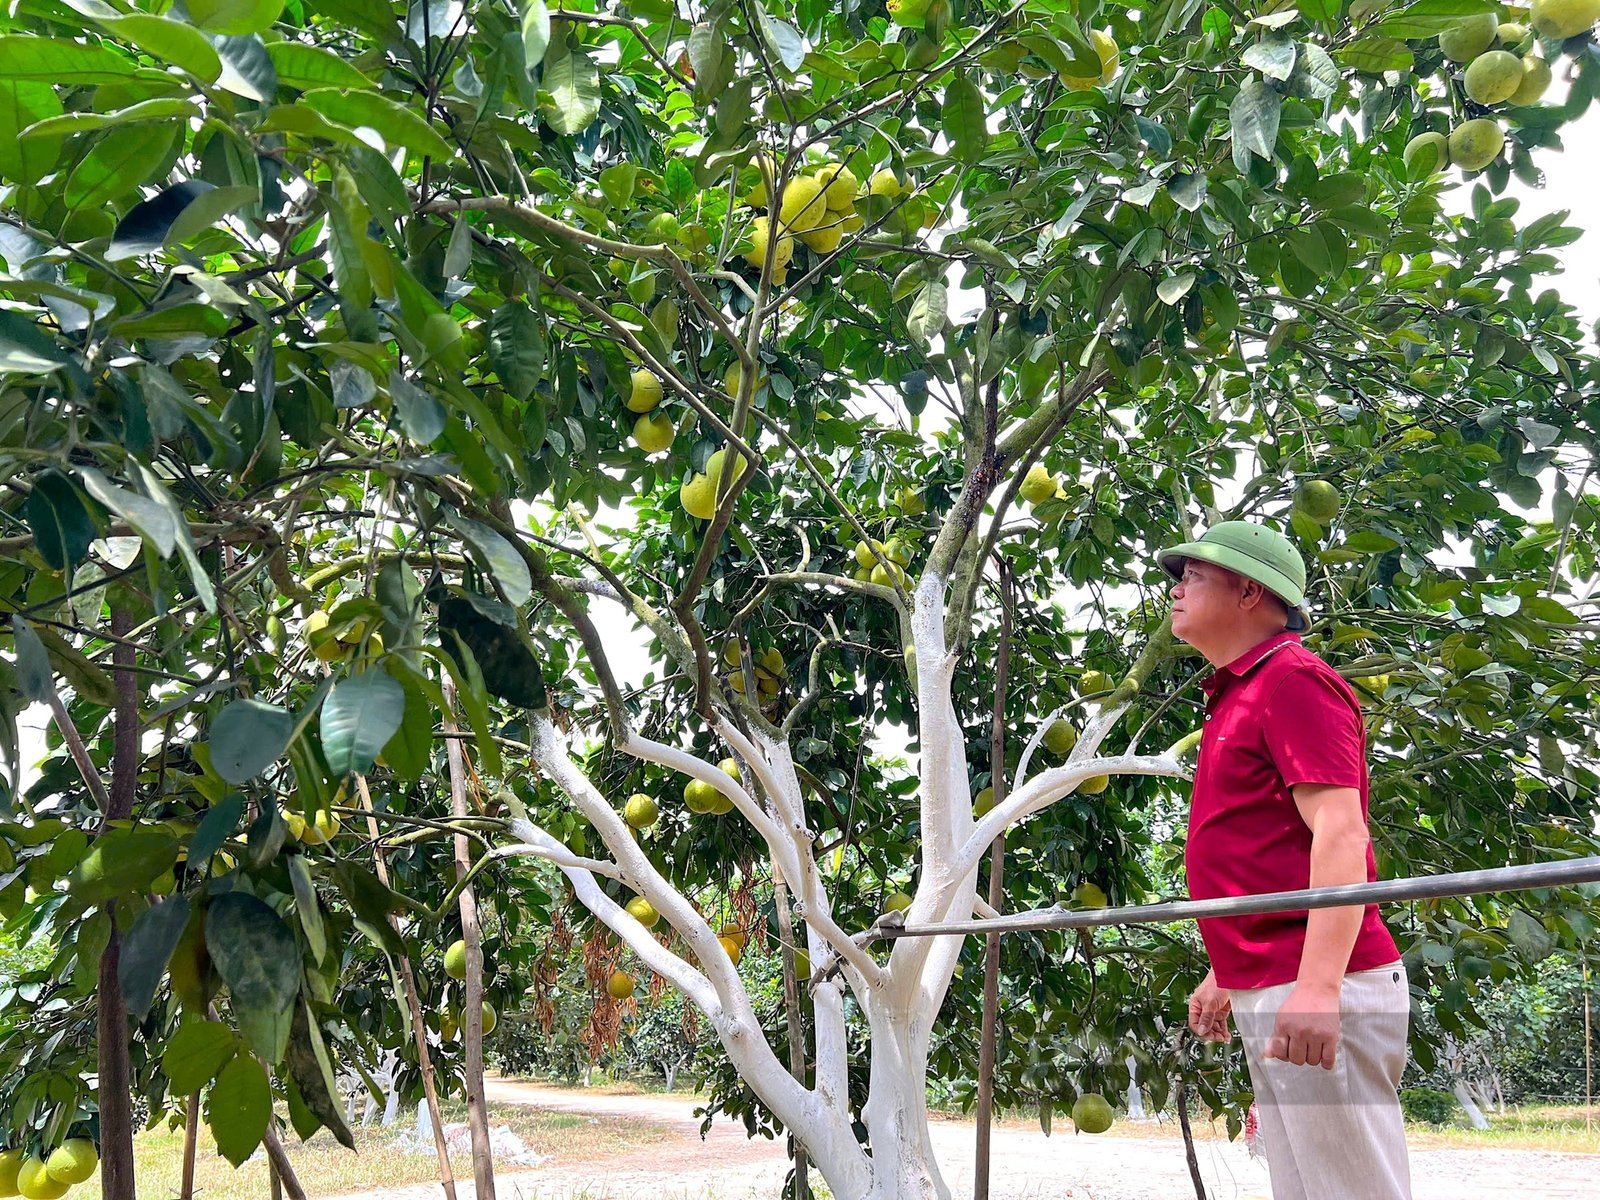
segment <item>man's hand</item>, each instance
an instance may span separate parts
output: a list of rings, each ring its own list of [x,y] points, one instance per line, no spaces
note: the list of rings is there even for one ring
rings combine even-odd
[[[1266,1059],[1280,1059],[1295,1065],[1319,1066],[1330,1071],[1335,1063],[1340,1034],[1340,988],[1300,983],[1289,994],[1277,1015],[1274,1033],[1268,1041],[1264,1054]]]
[[[1216,985],[1214,970],[1209,972],[1191,997],[1189,1004],[1189,1027],[1198,1036],[1207,1041],[1230,1042],[1232,1036],[1228,1021],[1231,1010],[1231,998],[1228,991]]]

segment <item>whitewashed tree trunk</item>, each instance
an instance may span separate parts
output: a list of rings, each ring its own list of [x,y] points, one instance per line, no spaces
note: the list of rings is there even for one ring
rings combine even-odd
[[[926,1101],[928,1052],[934,1021],[952,978],[963,940],[955,937],[897,939],[887,956],[837,925],[816,859],[805,799],[784,731],[745,711],[746,735],[718,696],[712,727],[742,764],[738,781],[712,763],[621,726],[612,732],[618,751],[712,784],[765,841],[771,862],[790,882],[810,953],[816,1048],[815,1086],[796,1080],[766,1041],[740,977],[718,945],[716,931],[652,865],[619,814],[620,804],[601,795],[572,759],[563,735],[543,715],[532,718],[531,759],[593,825],[610,858],[580,857],[517,808],[510,826],[518,843],[493,850],[495,857],[522,854],[548,859],[562,869],[580,902],[703,1013],[741,1077],[800,1142],[838,1200],[949,1200],[950,1192],[932,1150]],[[962,732],[951,698],[957,655],[946,648],[945,579],[929,568],[901,619],[919,702],[921,871],[907,924],[971,917],[981,856],[1000,832],[1071,793],[1084,779],[1101,774],[1183,775],[1183,769],[1171,755],[1098,757],[1098,748],[1123,709],[1110,709],[1091,719],[1065,762],[1027,778],[1020,777],[1053,714],[1042,715],[1005,802],[975,822]],[[849,1105],[845,989],[868,1019],[871,1035],[869,1097],[862,1114],[869,1145],[857,1143]],[[665,947],[601,887],[603,876],[648,899],[687,948],[682,956]],[[631,609],[690,668],[694,663],[672,625],[636,597],[627,597]]]
[[[1453,1093],[1465,1112],[1473,1129],[1481,1130],[1488,1128],[1488,1123],[1467,1085],[1465,1079],[1457,1077],[1454,1084]]]
[[[1128,1120],[1144,1120],[1147,1115],[1145,1108],[1143,1094],[1134,1077],[1138,1061],[1137,1057],[1131,1054],[1125,1059],[1130,1078],[1126,1093],[1126,1104]]]

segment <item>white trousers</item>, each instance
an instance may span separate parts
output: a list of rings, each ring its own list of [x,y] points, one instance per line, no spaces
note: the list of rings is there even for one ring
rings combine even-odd
[[[1230,991],[1234,1021],[1243,1042],[1257,1101],[1261,1138],[1265,1144],[1274,1200],[1411,1200],[1410,1173],[1398,1089],[1405,1064],[1410,1001],[1408,981],[1399,961],[1384,967],[1346,974],[1341,989],[1341,1036],[1333,1070],[1262,1058],[1279,1010],[1294,984]]]

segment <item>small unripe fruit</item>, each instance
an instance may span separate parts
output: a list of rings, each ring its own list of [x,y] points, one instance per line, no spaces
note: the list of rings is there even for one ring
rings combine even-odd
[[[1325,524],[1338,514],[1341,504],[1339,490],[1326,480],[1313,479],[1302,483],[1295,493],[1293,505],[1295,509],[1318,524]]]

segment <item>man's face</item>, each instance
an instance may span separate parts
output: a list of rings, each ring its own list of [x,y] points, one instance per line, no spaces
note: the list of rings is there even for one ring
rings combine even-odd
[[[1195,636],[1204,639],[1236,625],[1241,616],[1240,601],[1245,582],[1235,573],[1224,568],[1192,559],[1186,560],[1182,577],[1172,588],[1172,628],[1175,636],[1191,644]]]

